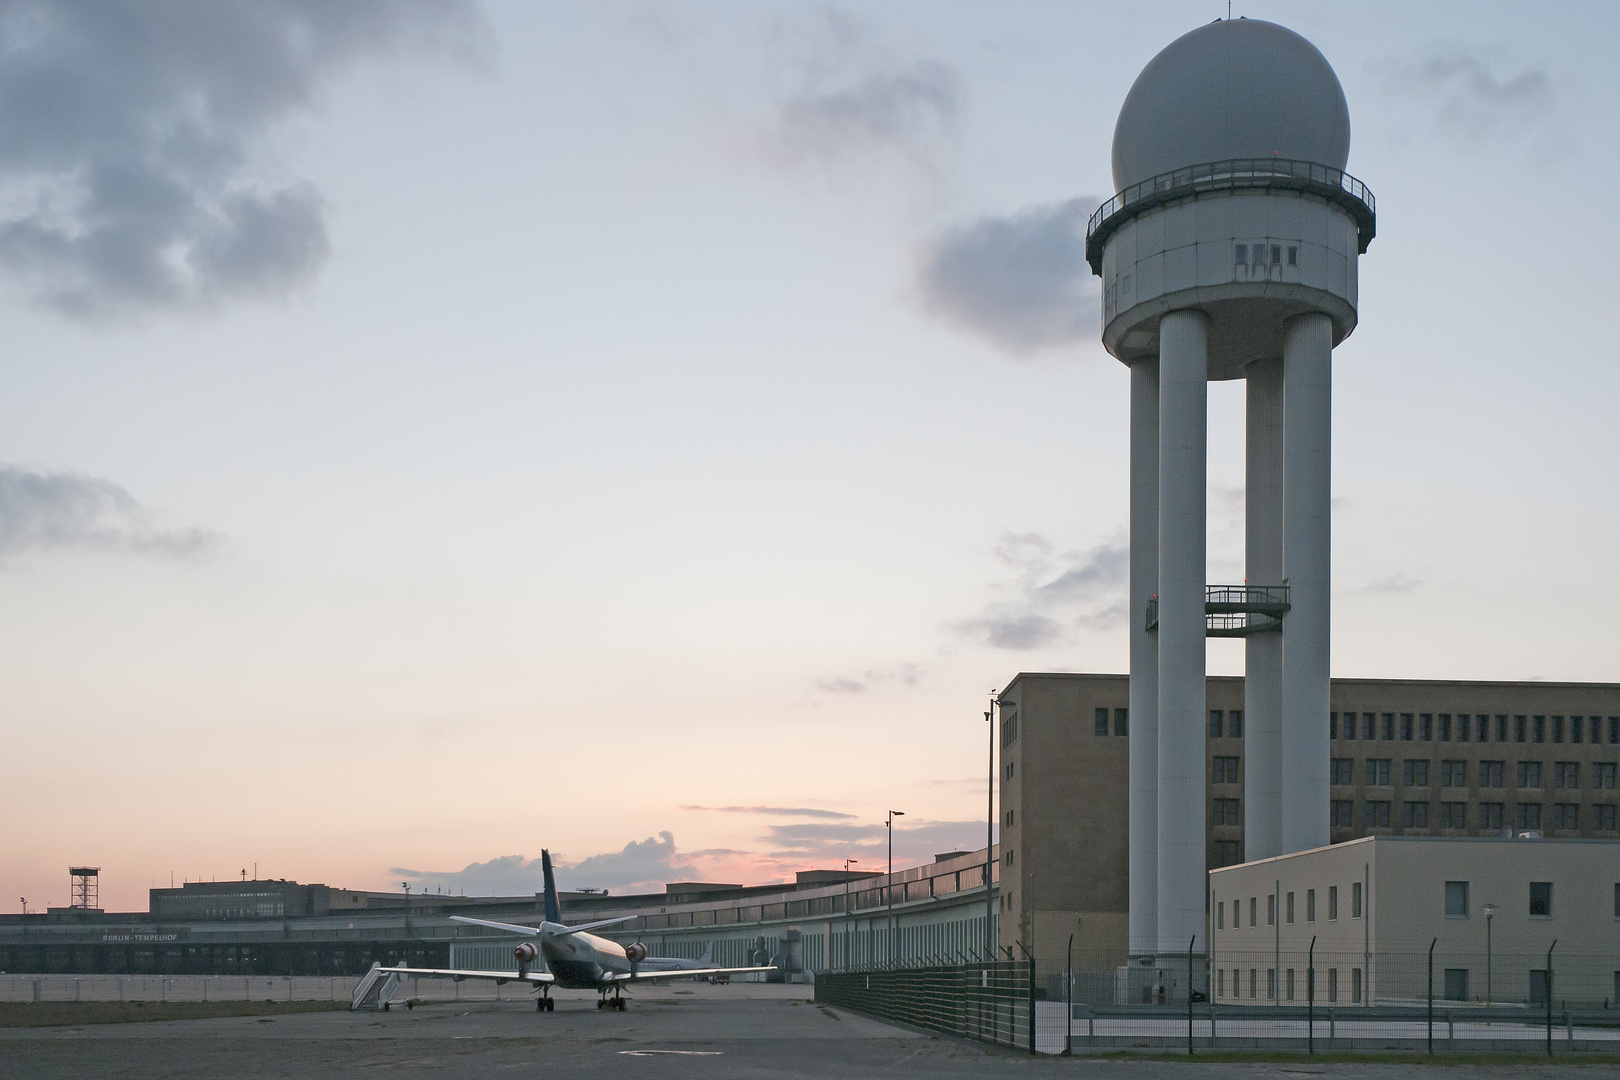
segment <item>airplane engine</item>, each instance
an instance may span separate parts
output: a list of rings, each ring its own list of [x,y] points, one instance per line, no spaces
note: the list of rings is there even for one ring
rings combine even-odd
[[[633,964],[637,964],[644,960],[648,955],[646,946],[638,941],[625,947],[625,952],[627,960]]]
[[[534,963],[538,957],[537,947],[531,942],[522,942],[514,948],[514,956],[521,966]]]

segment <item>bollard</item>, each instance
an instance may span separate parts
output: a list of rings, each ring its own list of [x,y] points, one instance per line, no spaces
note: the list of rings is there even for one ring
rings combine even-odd
[[[37,1004],[41,1001],[40,983],[38,979],[32,980],[32,1002]]]

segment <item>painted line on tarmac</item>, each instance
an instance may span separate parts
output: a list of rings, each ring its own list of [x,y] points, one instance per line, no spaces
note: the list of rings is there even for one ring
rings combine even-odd
[[[678,1056],[722,1056],[723,1052],[717,1051],[701,1051],[658,1049],[643,1049],[639,1050],[622,1050],[617,1053],[624,1056],[653,1056],[657,1055]]]

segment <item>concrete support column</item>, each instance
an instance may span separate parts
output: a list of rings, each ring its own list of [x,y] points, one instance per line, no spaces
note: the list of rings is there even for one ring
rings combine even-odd
[[[1184,954],[1193,936],[1203,941],[1206,856],[1205,827],[1205,628],[1208,318],[1199,311],[1177,311],[1165,316],[1160,322],[1159,541],[1158,935],[1159,953]]]
[[[1148,601],[1158,593],[1159,553],[1159,367],[1157,359],[1140,360],[1131,365],[1130,440],[1129,612],[1130,654],[1129,710],[1129,918],[1128,945],[1131,956],[1152,955],[1158,950],[1158,670],[1159,656],[1157,632],[1145,630]]]
[[[1281,745],[1282,805],[1282,853],[1290,853],[1329,844],[1329,809],[1331,398],[1332,325],[1326,315],[1310,314],[1293,318],[1286,327],[1284,350],[1284,458],[1283,568],[1290,587],[1291,609],[1283,621],[1282,736]]]
[[[1246,583],[1251,586],[1280,585],[1283,579],[1283,471],[1284,377],[1282,360],[1272,359],[1253,362],[1246,368]],[[1283,659],[1282,634],[1266,633],[1246,637],[1244,760],[1244,858],[1251,861],[1281,855],[1282,815],[1280,772]]]

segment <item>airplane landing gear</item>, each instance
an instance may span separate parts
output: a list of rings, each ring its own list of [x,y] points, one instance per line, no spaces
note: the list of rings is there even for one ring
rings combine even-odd
[[[622,997],[615,996],[614,998],[604,998],[598,1001],[598,1009],[604,1009],[622,1011],[626,1010],[626,1003]]]

